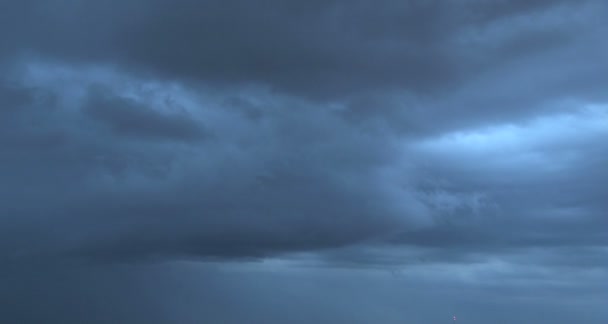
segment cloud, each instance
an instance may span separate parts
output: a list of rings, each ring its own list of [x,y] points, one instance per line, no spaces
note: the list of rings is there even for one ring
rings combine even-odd
[[[12,189],[6,193],[15,200],[5,208],[14,208],[25,224],[22,235],[30,235],[49,226],[60,226],[48,239],[53,242],[32,240],[22,253],[72,254],[121,260],[126,259],[212,257],[262,257],[296,251],[321,249],[345,245],[386,235],[402,227],[418,226],[425,222],[412,198],[412,204],[403,203],[409,194],[407,189],[381,183],[385,176],[383,168],[391,168],[393,140],[379,134],[362,133],[328,111],[313,109],[294,114],[284,110],[286,106],[301,105],[303,110],[310,104],[287,97],[260,107],[263,117],[253,119],[235,110],[222,112],[223,99],[205,101],[205,96],[185,88],[174,90],[141,81],[134,86],[112,85],[115,79],[93,73],[90,81],[82,81],[78,92],[69,84],[54,83],[55,89],[47,90],[57,99],[50,107],[33,103],[13,115],[24,123],[5,129],[13,144],[9,156],[19,156],[5,165],[5,181]],[[57,139],[41,149],[30,141],[57,133]],[[170,112],[170,107],[154,104],[176,94],[174,105],[181,108],[181,112]],[[213,137],[205,141],[195,141],[203,132],[196,120],[204,120]],[[45,72],[33,72],[26,82],[46,84]],[[34,112],[42,114],[35,129],[27,125]],[[107,87],[102,94],[88,84],[105,82]],[[39,203],[34,207],[29,205],[22,198],[26,194]],[[152,87],[151,98],[143,88]],[[27,181],[16,180],[27,175]]]
[[[205,135],[202,125],[198,124],[188,115],[176,113],[165,113],[146,107],[132,99],[121,97],[113,97],[110,95],[104,94],[102,90],[92,89],[86,104],[85,113],[105,124],[114,132],[120,135],[132,136],[146,138],[163,138],[179,140],[193,140],[202,139]]]
[[[21,53],[35,53],[76,62],[94,62],[117,63],[131,70],[156,73],[173,79],[188,78],[212,84],[263,84],[278,90],[316,98],[334,98],[371,90],[399,89],[433,95],[458,85],[461,81],[515,63],[520,59],[557,49],[577,46],[579,55],[594,55],[576,34],[596,36],[594,20],[600,19],[603,4],[599,2],[538,2],[533,5],[491,4],[475,1],[447,4],[423,1],[369,3],[362,1],[327,1],[301,5],[293,2],[271,1],[256,5],[246,1],[234,1],[229,4],[218,1],[173,1],[155,0],[68,6],[61,2],[47,2],[28,1],[18,4],[9,4],[5,12],[29,18],[34,24],[22,26],[14,19],[7,17],[3,30],[20,30],[18,36],[6,35],[7,45]],[[560,61],[543,63],[540,67],[555,67]],[[576,15],[580,12],[592,16],[591,20]]]
[[[602,155],[606,111],[603,105],[589,105],[574,112],[549,115],[518,124],[505,124],[426,137],[408,137],[376,126],[366,129],[343,118],[341,105],[334,108],[256,89],[243,91],[241,96],[136,79],[108,71],[83,73],[64,67],[64,75],[80,75],[77,88],[71,83],[49,82],[48,65],[32,65],[21,89],[13,85],[13,91],[25,99],[11,105],[14,121],[4,130],[13,145],[11,149],[19,163],[6,164],[5,183],[13,183],[7,195],[16,199],[5,208],[19,212],[20,222],[7,219],[10,231],[22,235],[45,233],[44,240],[33,240],[10,255],[47,255],[70,256],[101,261],[238,258],[264,258],[308,251],[326,251],[368,244],[383,246],[410,246],[422,251],[421,259],[430,260],[434,252],[424,257],[426,247],[444,249],[446,260],[466,259],[482,247],[485,255],[513,249],[577,247],[584,248],[606,244],[601,232],[603,203],[594,197],[601,197],[602,187],[586,177],[604,177]],[[370,260],[383,264],[381,250],[356,257],[363,266]],[[36,208],[22,204],[25,192],[38,202]],[[7,246],[20,246],[16,235],[6,235]],[[558,188],[566,183],[577,188],[575,193],[565,193]],[[59,226],[54,234],[44,231],[47,226]],[[37,127],[31,128],[28,119],[36,117]],[[529,194],[541,189],[542,197]],[[198,142],[208,132],[214,136]],[[247,110],[259,111],[253,118]],[[49,210],[50,218],[39,211]],[[28,181],[17,180],[28,174]],[[587,172],[578,171],[585,164]],[[46,192],[52,184],[53,194]]]
[[[403,322],[404,316],[419,322],[440,321],[460,309],[472,324],[493,321],[490,309],[512,322],[540,323],[539,310],[556,310],[552,322],[571,321],[585,308],[588,323],[603,322],[606,245],[606,203],[608,110],[606,92],[605,2],[598,1],[379,1],[193,1],[137,0],[82,3],[30,0],[0,4],[0,141],[0,259],[10,267],[0,272],[8,291],[0,295],[7,303],[4,321],[24,323],[46,319],[83,322],[99,312],[98,322],[242,322],[252,318],[260,322]],[[25,283],[39,273],[36,283]]]

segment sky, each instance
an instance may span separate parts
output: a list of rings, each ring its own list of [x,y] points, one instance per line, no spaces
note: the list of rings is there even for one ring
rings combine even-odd
[[[443,0],[106,0],[0,0],[0,323],[236,323],[393,323],[430,324],[451,323],[482,324],[607,323],[608,319],[608,47],[608,3],[600,0]]]

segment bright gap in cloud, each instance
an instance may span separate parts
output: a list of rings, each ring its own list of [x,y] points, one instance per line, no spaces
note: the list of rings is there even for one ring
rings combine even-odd
[[[608,135],[608,105],[588,105],[573,112],[541,117],[522,123],[505,124],[476,129],[453,132],[419,142],[414,145],[415,150],[435,156],[470,162],[482,160],[485,165],[501,169],[518,168],[529,166],[540,166],[556,171],[565,169],[574,161],[585,157],[581,147],[599,142]]]

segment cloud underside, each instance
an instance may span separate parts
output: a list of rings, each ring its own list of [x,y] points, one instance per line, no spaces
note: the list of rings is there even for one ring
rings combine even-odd
[[[0,314],[1,323],[426,323],[450,321],[454,314],[465,323],[605,323],[608,274],[608,202],[608,81],[607,4],[602,0],[458,1],[261,0],[115,0],[101,1],[17,0],[0,2]]]
[[[601,266],[606,250],[606,197],[608,125],[606,45],[601,40],[607,6],[599,1],[456,2],[388,1],[377,4],[361,1],[311,1],[304,3],[277,1],[127,1],[69,5],[62,1],[30,1],[6,4],[0,12],[0,63],[8,71],[0,83],[1,204],[0,209],[1,257],[11,260],[27,258],[81,258],[101,261],[199,259],[259,259],[315,252],[321,262],[352,267],[436,262],[464,263],[501,257],[542,264],[563,264],[571,252],[581,257],[581,265]],[[545,249],[542,259],[531,257],[539,248]]]

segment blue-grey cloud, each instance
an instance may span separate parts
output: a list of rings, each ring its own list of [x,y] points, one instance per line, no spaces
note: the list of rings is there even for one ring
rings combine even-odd
[[[606,3],[599,1],[341,1],[140,1],[79,2],[27,0],[0,3],[0,183],[0,260],[8,266],[0,272],[2,307],[0,322],[140,322],[305,323],[441,321],[459,312],[467,322],[605,322],[606,237],[608,129],[606,20]],[[539,313],[554,310],[550,318]]]

